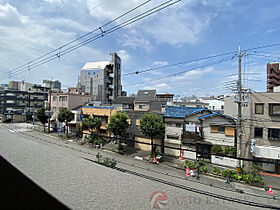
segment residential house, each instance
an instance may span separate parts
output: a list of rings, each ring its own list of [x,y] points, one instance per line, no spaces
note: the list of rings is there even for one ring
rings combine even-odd
[[[224,115],[205,108],[185,107],[167,107],[164,116],[164,120],[166,124],[166,131],[164,143],[165,146],[177,148],[176,149],[166,148],[164,153],[171,155],[178,156],[182,155],[180,149],[184,149],[189,150],[182,153],[185,158],[194,159],[202,158],[207,160],[211,160],[211,152],[212,146],[216,145],[235,147],[235,119],[229,116]]]
[[[134,105],[135,97],[131,96],[133,97],[122,96],[118,96],[117,99],[116,97],[112,103],[114,107],[116,107],[122,111],[125,110],[134,110]]]
[[[110,124],[110,120],[112,116],[113,115],[119,111],[119,109],[114,107],[97,107],[89,106],[86,106],[82,107],[82,118],[92,118],[96,117],[101,118],[102,122],[100,129],[98,131],[99,136],[104,137],[109,137],[111,136],[109,131],[107,130],[107,126],[109,122]],[[88,135],[89,133],[90,135],[90,131],[84,131],[84,134]]]
[[[250,93],[248,99],[246,106],[242,106],[242,120],[241,143],[241,155],[242,157],[271,162],[272,163],[261,163],[262,168],[266,171],[280,174],[280,93],[278,92],[272,93],[274,92],[256,92],[254,93]],[[237,117],[237,103],[233,103],[235,102],[234,96],[225,98],[225,113],[232,116]],[[245,162],[245,167],[249,167],[254,162]]]

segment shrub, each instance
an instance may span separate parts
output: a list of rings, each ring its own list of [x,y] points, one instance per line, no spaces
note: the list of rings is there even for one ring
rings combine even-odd
[[[200,159],[197,163],[200,165],[198,166],[206,166],[206,165],[205,161],[201,160]]]
[[[221,171],[218,167],[214,167],[211,173],[215,175],[221,175]]]
[[[231,169],[226,169],[222,171],[222,176],[224,177],[228,176],[230,179],[234,179],[235,175],[237,175],[236,171]]]
[[[257,164],[252,164],[254,165],[250,167],[252,168],[250,168],[252,172],[252,174],[256,175],[257,173],[263,171],[263,168]]]
[[[201,166],[200,165],[199,171],[204,172],[202,173],[207,173],[208,171],[208,167],[205,165]]]
[[[223,151],[221,146],[219,145],[214,145],[211,150],[212,153],[219,155],[219,154],[223,154]]]
[[[228,145],[227,147],[226,145],[224,153],[226,155],[230,155],[231,153],[231,149]]]

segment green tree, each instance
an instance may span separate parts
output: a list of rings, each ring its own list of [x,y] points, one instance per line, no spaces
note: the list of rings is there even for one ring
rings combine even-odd
[[[120,151],[121,147],[121,138],[125,135],[127,130],[129,126],[128,121],[129,117],[128,117],[127,113],[123,112],[118,112],[112,116],[109,124],[108,125],[108,130],[113,133],[116,137],[120,138],[119,142],[119,146],[118,148]]]
[[[97,117],[91,118],[91,117],[89,118],[84,118],[82,121],[82,130],[90,130],[91,134],[92,133],[92,129],[98,129],[96,130],[100,129],[102,123],[102,119]]]
[[[44,129],[44,133],[45,131],[45,123],[49,122],[48,121],[48,115],[46,115],[45,111],[48,109],[46,109],[42,107],[43,108],[38,109],[36,113],[35,114],[35,115],[43,125]]]
[[[146,113],[141,119],[139,128],[141,132],[145,135],[150,137],[151,139],[152,150],[151,151],[151,156],[154,156],[155,152],[154,143],[153,145],[153,140],[156,136],[160,136],[164,135],[165,131],[165,125],[162,119],[159,115],[152,113]]]
[[[64,108],[60,110],[58,114],[58,121],[61,122],[65,122],[67,127],[67,130],[66,131],[68,136],[68,122],[72,121],[74,119],[74,115],[71,111],[66,109],[67,108]]]

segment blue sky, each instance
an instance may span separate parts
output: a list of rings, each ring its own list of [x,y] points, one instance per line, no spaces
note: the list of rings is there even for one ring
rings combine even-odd
[[[6,83],[10,80],[23,80],[41,84],[43,79],[57,79],[61,81],[64,88],[75,85],[81,68],[87,62],[110,60],[109,52],[114,51],[118,53],[122,59],[122,74],[173,64],[199,58],[238,50],[238,42],[245,49],[280,42],[279,38],[280,2],[276,0],[242,0],[183,0],[178,3],[116,32],[108,35],[61,57],[24,73],[9,78],[2,74],[0,83]],[[143,0],[48,0],[41,1],[34,0],[0,0],[0,74],[8,72],[19,66],[28,62],[106,23],[143,2]],[[129,93],[135,93],[140,89],[156,89],[160,93],[172,93],[177,94],[181,97],[194,94],[198,96],[225,94],[230,94],[230,84],[236,79],[237,75],[227,76],[238,72],[237,56],[229,55],[166,68],[158,69],[144,73],[121,77],[123,89]],[[247,73],[243,84],[255,91],[266,91],[266,62],[278,62],[280,55],[280,47],[271,47],[248,53],[242,60],[242,71]],[[153,0],[135,12],[113,23],[110,27],[138,14],[163,2],[159,0]],[[224,58],[228,61],[213,65],[209,64],[220,62]],[[171,74],[176,74],[175,76],[167,76]],[[184,71],[188,72],[178,74]]]

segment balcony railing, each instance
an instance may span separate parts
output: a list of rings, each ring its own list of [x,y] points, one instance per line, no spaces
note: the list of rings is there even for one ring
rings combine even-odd
[[[194,141],[192,140],[197,141],[202,141],[204,139],[203,135],[199,134],[201,133],[193,132],[184,132],[182,135],[182,141]]]

